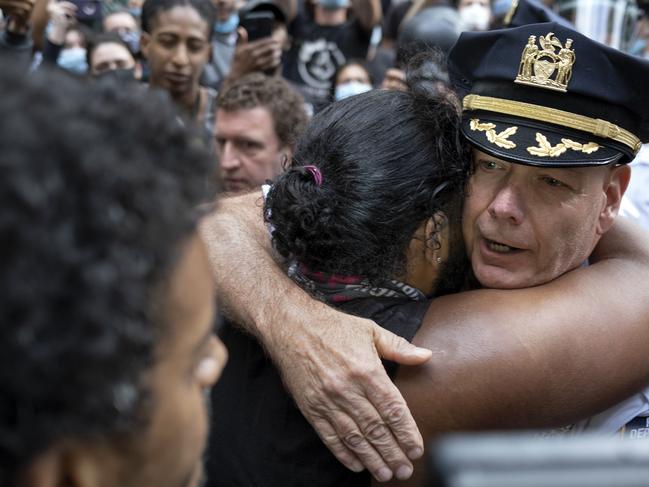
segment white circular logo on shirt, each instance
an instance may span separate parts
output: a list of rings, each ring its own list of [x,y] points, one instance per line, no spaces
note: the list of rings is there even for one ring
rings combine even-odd
[[[315,41],[305,41],[300,49],[298,59],[298,69],[301,79],[308,85],[320,89],[329,89],[333,77],[338,67],[345,63],[345,57],[336,44],[325,39],[319,39]]]

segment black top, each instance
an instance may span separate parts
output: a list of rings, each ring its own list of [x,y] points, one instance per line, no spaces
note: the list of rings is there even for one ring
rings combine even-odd
[[[226,324],[220,335],[229,350],[229,359],[221,379],[213,389],[212,400],[212,416],[213,420],[207,464],[208,486],[261,486],[265,487],[316,486],[369,486],[372,480],[367,472],[356,474],[345,468],[328,450],[302,415],[283,386],[278,372],[256,340],[231,324]],[[401,299],[363,298],[353,300],[338,306],[342,311],[372,319],[385,328],[411,341],[420,325],[430,302]],[[396,371],[396,363],[385,363],[391,378]]]
[[[345,64],[347,60],[354,58],[364,59],[366,57],[370,39],[370,34],[355,19],[336,26],[321,26],[299,14],[289,27],[289,33],[293,39],[292,45],[283,62],[283,75],[301,91],[307,102],[312,104],[317,111],[331,101],[329,98],[334,75],[339,67]]]
[[[391,5],[391,6],[384,18],[383,27],[383,38],[395,41],[397,40],[399,32],[399,28],[407,12],[412,6],[412,0],[404,0],[404,1]]]
[[[32,57],[33,44],[31,40],[31,31],[26,34],[15,34],[6,30],[0,32],[0,65],[3,63],[19,65],[27,71],[29,67]]]

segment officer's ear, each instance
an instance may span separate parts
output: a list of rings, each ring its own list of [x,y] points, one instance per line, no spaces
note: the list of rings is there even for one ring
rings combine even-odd
[[[631,169],[628,164],[623,164],[612,168],[604,184],[603,192],[606,199],[606,203],[599,217],[597,228],[597,232],[600,236],[610,229],[619,212],[621,201],[630,181]]]

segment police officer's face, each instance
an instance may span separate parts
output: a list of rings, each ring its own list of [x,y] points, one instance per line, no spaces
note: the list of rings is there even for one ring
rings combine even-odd
[[[628,183],[630,172],[628,167],[547,168],[508,163],[474,150],[474,173],[470,180],[463,216],[463,231],[468,254],[476,277],[483,286],[493,288],[522,288],[545,283],[580,265],[590,254],[601,235],[611,227],[618,210],[621,197]]]

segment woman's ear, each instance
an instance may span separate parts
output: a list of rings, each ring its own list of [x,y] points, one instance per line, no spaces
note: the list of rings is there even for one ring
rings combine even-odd
[[[448,253],[448,219],[444,212],[438,211],[426,221],[425,230],[426,241],[425,252],[425,257],[431,266],[437,268],[447,259]]]

